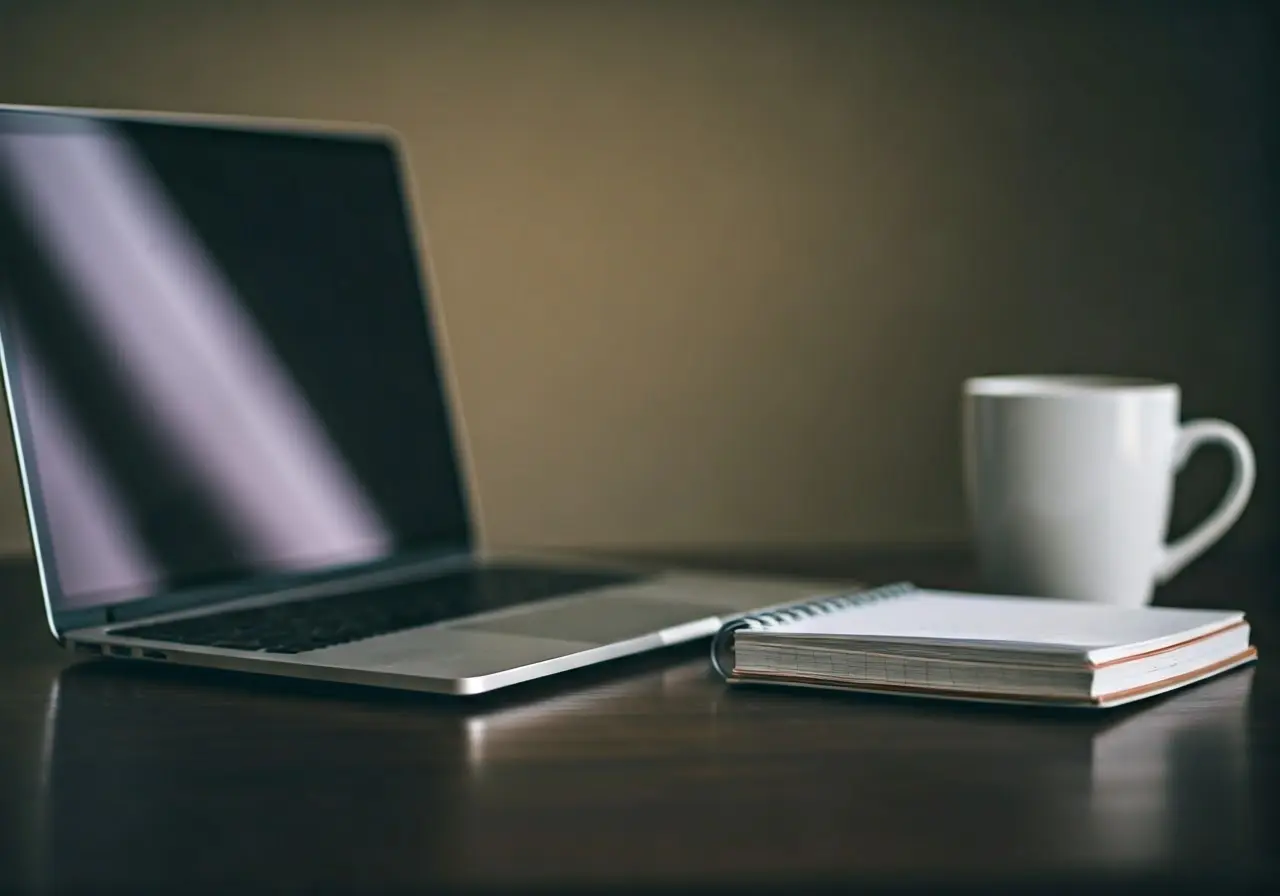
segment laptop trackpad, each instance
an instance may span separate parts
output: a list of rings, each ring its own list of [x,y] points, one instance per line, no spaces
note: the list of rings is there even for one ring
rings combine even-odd
[[[599,644],[606,644],[654,633],[669,627],[698,620],[711,615],[705,608],[646,598],[607,595],[594,595],[499,618],[459,624],[451,627],[455,629],[562,639]]]

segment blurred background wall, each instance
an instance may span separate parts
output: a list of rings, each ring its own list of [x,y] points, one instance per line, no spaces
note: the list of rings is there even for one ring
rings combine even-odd
[[[1275,73],[1274,18],[1263,3],[835,2],[567,2],[181,2],[0,0],[0,101],[378,121],[404,134],[430,244],[490,544],[643,548],[769,544],[873,545],[959,542],[966,536],[958,457],[958,391],[963,377],[990,372],[1108,372],[1168,377],[1183,385],[1185,415],[1228,417],[1253,438],[1261,468],[1255,500],[1231,541],[1257,545],[1275,532],[1276,460],[1274,133],[1268,90]],[[1183,529],[1213,506],[1229,475],[1225,458],[1206,451],[1182,477],[1173,527]],[[7,451],[0,462],[0,552],[28,551],[15,468]]]

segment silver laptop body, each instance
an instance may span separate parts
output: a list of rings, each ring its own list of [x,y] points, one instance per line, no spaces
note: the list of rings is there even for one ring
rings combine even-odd
[[[724,618],[840,587],[838,583],[672,571],[606,569],[581,558],[496,554],[481,547],[464,437],[428,267],[421,258],[406,176],[394,134],[374,127],[0,105],[0,354],[17,457],[49,623],[56,638],[79,653],[447,693],[472,694],[711,634]]]

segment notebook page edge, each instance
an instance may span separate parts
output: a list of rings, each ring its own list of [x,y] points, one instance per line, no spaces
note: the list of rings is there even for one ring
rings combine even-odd
[[[737,687],[759,685],[789,687],[849,693],[916,698],[937,701],[991,704],[1058,709],[1103,710],[1150,698],[1191,686],[1256,661],[1258,657],[1257,647],[1250,647],[1248,651],[1219,664],[1188,673],[1182,680],[1159,682],[1145,689],[1134,689],[1119,695],[1084,698],[1051,698],[1025,697],[930,690],[900,686],[848,685],[793,678],[785,679],[753,675],[749,677],[731,676],[726,679],[728,684]]]
[[[1102,695],[1092,698],[1098,708],[1109,708],[1156,696],[1193,685],[1243,666],[1258,661],[1258,652],[1256,646],[1250,646],[1246,651],[1194,672],[1161,681],[1143,688],[1135,688],[1107,695]]]
[[[1087,650],[1087,659],[1095,668],[1140,657],[1151,653],[1155,653],[1215,635],[1241,625],[1248,625],[1244,611],[1221,611],[1221,618],[1182,632],[1124,645],[1114,645]]]
[[[1210,667],[1247,652],[1251,647],[1250,634],[1247,628],[1232,626],[1208,636],[1092,669],[1091,694],[1096,698],[1104,697],[1108,694],[1157,684],[1164,679],[1194,673],[1201,668]]]

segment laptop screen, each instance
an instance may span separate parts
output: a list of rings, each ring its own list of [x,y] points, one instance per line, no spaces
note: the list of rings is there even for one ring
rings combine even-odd
[[[374,562],[401,552],[466,547],[471,534],[395,151],[382,137],[307,134],[0,110],[0,324],[25,476],[55,611],[95,606],[197,586],[231,583],[267,573],[312,572]]]

